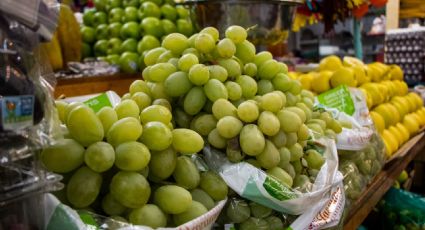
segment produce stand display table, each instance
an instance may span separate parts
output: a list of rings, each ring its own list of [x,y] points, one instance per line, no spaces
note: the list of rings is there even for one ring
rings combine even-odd
[[[390,159],[384,167],[382,171],[377,175],[362,194],[358,200],[353,203],[349,212],[345,220],[344,229],[349,230],[356,229],[366,218],[376,205],[395,182],[400,174],[414,158],[425,151],[425,133],[422,131],[407,142],[394,154],[397,158]]]

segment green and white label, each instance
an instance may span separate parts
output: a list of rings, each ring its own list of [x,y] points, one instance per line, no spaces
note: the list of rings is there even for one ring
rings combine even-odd
[[[327,107],[339,109],[337,110],[344,112],[349,115],[353,115],[355,111],[355,107],[349,90],[346,85],[341,85],[337,87],[319,95],[317,98],[319,102],[323,105]]]
[[[100,94],[100,95],[90,99],[84,102],[84,103],[96,112],[98,112],[101,108],[109,106],[110,107],[112,107],[112,105],[107,94],[105,93]]]

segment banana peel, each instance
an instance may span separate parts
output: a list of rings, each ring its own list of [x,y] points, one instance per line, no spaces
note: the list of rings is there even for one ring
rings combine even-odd
[[[82,44],[80,31],[80,27],[75,17],[73,12],[70,7],[64,4],[60,4],[60,13],[59,22],[57,30],[58,38],[61,49],[64,64],[73,61],[80,61],[82,56],[81,51]]]
[[[46,53],[51,66],[54,71],[59,70],[63,68],[63,59],[61,51],[61,47],[59,42],[57,33],[55,33],[51,41],[50,42],[42,43],[41,46],[42,51]]]

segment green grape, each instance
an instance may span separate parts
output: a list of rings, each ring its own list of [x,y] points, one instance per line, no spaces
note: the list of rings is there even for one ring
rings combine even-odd
[[[141,170],[147,166],[151,158],[151,154],[148,148],[144,144],[134,141],[126,142],[121,144],[116,147],[115,152],[116,153],[115,158],[115,164],[119,169],[127,171],[137,171]]]
[[[129,90],[131,95],[136,94],[134,93],[140,92],[145,93],[150,96],[151,91],[145,81],[141,80],[134,80],[136,81],[132,81],[134,82],[130,84]]]
[[[152,49],[146,52],[144,59],[144,62],[148,67],[153,65],[156,64],[157,60],[161,54],[162,54],[167,51],[167,50],[161,47],[157,47],[157,48]],[[147,80],[146,79],[145,75],[143,75],[145,80]]]
[[[305,112],[301,109],[297,107],[293,106],[289,107],[284,108],[286,109],[297,114],[301,120],[303,124],[304,123],[306,122],[306,117],[307,119]]]
[[[285,164],[290,162],[291,153],[290,152],[288,148],[284,147],[281,147],[277,150],[279,151],[280,159],[279,166],[282,168],[281,166]]]
[[[226,88],[223,83],[216,79],[210,79],[204,86],[204,91],[208,99],[214,102],[219,99],[221,98],[228,99],[228,93]]]
[[[225,36],[230,39],[236,44],[241,43],[246,40],[247,36],[247,32],[243,27],[235,25],[231,25],[233,26],[228,27],[225,32]]]
[[[311,119],[312,117],[312,110],[307,107],[304,103],[296,103],[295,106],[303,110],[306,116],[306,119],[307,121]]]
[[[185,156],[181,156],[177,158],[177,163],[175,169],[173,173],[173,177],[175,180],[177,185],[189,190],[196,188],[199,185],[200,181],[200,174],[196,166],[192,160],[188,157]]]
[[[210,53],[215,47],[215,41],[213,37],[209,34],[205,33],[199,33],[196,37],[194,41],[194,48],[195,48],[202,53],[207,54],[205,53]]]
[[[314,99],[310,99],[310,98],[303,97],[302,100],[302,101],[309,109],[313,109],[314,105]]]
[[[293,188],[297,189],[298,190],[303,192],[307,192],[309,187],[311,186],[311,183],[308,177],[309,176],[303,175],[296,175],[294,179]]]
[[[200,188],[205,191],[208,195],[216,201],[222,200],[226,198],[228,193],[228,189],[227,185],[221,177],[217,174],[211,171],[201,172]]]
[[[215,205],[214,200],[204,191],[201,189],[198,188],[191,190],[192,200],[200,203],[209,210],[211,210]]]
[[[268,222],[269,228],[271,230],[277,230],[284,229],[284,227],[283,223],[281,219],[275,216],[270,216],[264,219]]]
[[[246,162],[257,168],[261,169],[261,166],[258,161],[254,158],[249,158],[251,159],[246,159],[245,162]]]
[[[166,50],[168,51],[166,51],[159,56],[156,61],[156,64],[165,63],[173,65],[173,67],[176,67],[172,64],[167,62],[172,58],[176,58],[175,57],[172,53],[173,52]]]
[[[168,35],[162,40],[162,47],[169,50],[174,54],[176,55],[180,55],[185,49],[189,47],[189,42],[188,38],[184,35],[179,33],[172,33]]]
[[[269,60],[272,60],[273,58],[272,54],[270,52],[266,51],[262,51],[262,52],[257,53],[254,59],[254,61],[253,61],[256,66],[259,67],[265,62]]]
[[[152,103],[152,105],[158,105],[166,107],[169,111],[172,111],[172,107],[170,103],[167,99],[161,98],[157,99],[155,99]],[[141,111],[143,111],[142,109]]]
[[[189,42],[190,47],[194,47],[194,44],[195,40],[199,33],[194,33],[196,34],[191,35],[188,40]]]
[[[204,142],[202,138],[199,134],[194,131],[189,129],[179,128],[180,129],[175,129],[172,131],[173,137],[172,145],[174,149],[178,152],[182,154],[193,154],[198,152],[201,151],[204,145]]]
[[[235,137],[240,133],[243,126],[243,123],[238,119],[233,116],[223,116],[217,123],[217,130],[220,136],[221,136],[225,138],[231,138]]]
[[[159,63],[152,65],[149,70],[149,75],[150,81],[158,82],[162,82],[171,74],[177,71],[176,67],[173,64],[169,63]]]
[[[325,121],[327,127],[329,127],[329,126],[333,119],[329,112],[324,112],[320,113],[320,114],[318,118],[324,121]]]
[[[190,128],[203,136],[208,136],[209,133],[215,128],[216,128],[217,120],[213,115],[209,114],[204,114],[194,118],[191,123]]]
[[[191,205],[190,205],[189,209],[184,212],[179,214],[173,215],[173,222],[178,226],[197,218],[203,215],[208,212],[207,208],[202,204],[196,201],[192,201]]]
[[[151,159],[149,163],[149,174],[151,174],[157,178],[161,179],[162,180],[166,179],[171,176],[174,171],[176,167],[177,161],[177,156],[176,152],[172,148],[168,148],[168,149],[161,151],[152,151],[151,154]]]
[[[254,218],[255,217],[250,217],[245,221],[240,224],[238,229],[241,230],[267,230],[269,229],[268,222],[262,219]]]
[[[102,140],[104,136],[104,131],[102,123],[96,115],[92,109],[86,106],[78,106],[72,110],[68,115],[67,122],[67,127],[71,136],[78,142],[84,146],[88,146],[91,144]]]
[[[286,171],[293,179],[295,178],[296,174],[295,170],[293,165],[288,161],[289,162],[279,163],[279,167]]]
[[[291,162],[300,160],[304,153],[303,154],[303,149],[301,145],[298,143],[296,143],[288,148],[291,153],[290,162],[291,160]]]
[[[60,173],[66,173],[70,172],[74,170],[83,164],[84,160],[84,147],[74,140],[72,139],[61,139],[57,141],[42,150],[41,155],[41,160],[44,166],[50,171]]]
[[[326,129],[324,133],[328,138],[332,139],[336,139],[336,134],[333,130],[329,129]]]
[[[308,140],[310,135],[308,127],[304,124],[302,124],[300,128],[297,133],[297,134],[299,141],[304,141]]]
[[[221,40],[220,40],[218,44],[217,45],[217,51],[221,58],[231,58],[236,52],[236,47],[232,40],[228,39],[229,38],[225,38]]]
[[[176,121],[177,127],[188,128],[190,127],[190,124],[192,117],[186,113],[186,112],[179,108],[176,108],[173,112],[173,116],[175,123]]]
[[[249,123],[257,120],[259,116],[259,109],[255,102],[249,101],[245,101],[240,104],[237,109],[237,114],[240,119],[245,122]]]
[[[199,63],[199,59],[201,56],[200,52],[194,48],[192,47],[191,47],[187,48],[187,49],[183,51],[182,56],[182,57],[186,54],[191,54],[195,55],[198,61],[198,62],[194,64],[198,64]]]
[[[341,124],[337,121],[336,120],[332,120],[332,121],[329,126],[329,128],[333,130],[336,134],[337,132],[337,134],[342,132],[342,128]]]
[[[232,104],[237,107],[242,103],[246,101],[244,98],[242,98],[240,99],[235,101],[231,101]]]
[[[178,60],[180,59],[176,58],[170,58],[167,62],[174,65],[177,69],[178,67]]]
[[[241,223],[248,219],[251,215],[251,211],[250,207],[246,201],[234,198],[232,199],[231,199],[229,204],[226,209],[226,215],[232,223]]]
[[[209,73],[209,68],[202,64],[196,64],[192,66],[189,71],[189,80],[194,84],[199,86],[203,85],[208,82],[209,78],[210,78]]]
[[[247,99],[252,98],[256,95],[257,91],[257,85],[256,81],[252,78],[246,75],[240,75],[236,80],[237,83],[241,86],[242,92],[242,96]]]
[[[302,172],[303,168],[302,163],[301,165],[301,161],[293,161],[295,162],[290,162],[294,169],[296,174],[300,174]]]
[[[280,128],[280,124],[279,120],[276,116],[276,115],[271,112],[267,111],[262,111],[258,119],[257,124],[259,128],[265,135],[269,136],[273,136],[277,134],[279,132]]]
[[[252,43],[247,40],[244,40],[243,42],[236,44],[236,51],[235,56],[240,59],[243,63],[248,63],[254,60],[256,51],[255,47]]]
[[[295,95],[299,95],[300,94],[302,89],[302,85],[301,85],[300,81],[296,80],[292,80],[292,85],[290,89],[289,88],[289,92]]]
[[[288,68],[286,64],[282,62],[278,62],[280,68],[279,73],[289,74],[288,73]]]
[[[179,214],[189,210],[192,202],[192,198],[190,192],[183,188],[179,186],[175,185],[165,185],[160,187],[155,191],[154,196],[154,203],[160,207],[163,212],[170,214]]]
[[[265,79],[269,80],[274,79],[274,78],[279,72],[279,65],[277,61],[273,59],[263,62],[259,67],[258,70],[258,75],[261,79]]]
[[[286,133],[286,145],[284,146],[289,147],[293,145],[298,142],[298,138],[297,133],[293,132],[291,133]]]
[[[245,157],[245,154],[242,153],[240,147],[239,142],[239,138],[237,137],[235,137],[227,141],[226,155],[229,161],[235,163],[242,161]]]
[[[178,97],[183,95],[187,93],[192,87],[192,83],[189,79],[187,73],[179,71],[180,72],[175,72],[173,73],[165,80],[164,85],[165,90],[166,94],[172,97]]]
[[[102,210],[107,214],[111,216],[119,215],[123,214],[126,210],[126,207],[121,204],[109,193],[103,197],[101,205],[102,206]]]
[[[324,131],[319,124],[315,123],[310,123],[306,125],[308,126],[307,127],[312,130],[312,131],[321,135],[324,135]]]
[[[108,143],[115,147],[122,143],[130,141],[136,141],[141,135],[143,131],[143,128],[138,119],[132,117],[128,117],[119,120],[112,125],[109,130],[106,136],[106,139]]]
[[[90,168],[83,166],[76,171],[72,176],[68,182],[66,187],[67,197],[68,201],[76,208],[82,208],[87,207],[95,201],[100,191],[101,186],[102,182],[102,178],[101,174],[94,172]]]
[[[235,78],[241,75],[241,67],[237,61],[232,59],[220,59],[219,61],[218,59],[218,64],[225,69],[226,69],[228,76],[228,77],[233,78]]]
[[[257,82],[258,90],[257,94],[260,95],[264,95],[268,93],[270,93],[274,91],[274,87],[271,81],[269,80],[261,79],[261,80]]]
[[[166,227],[167,223],[167,218],[166,216],[159,207],[153,204],[147,204],[142,207],[138,208],[132,210],[129,215],[129,219],[130,223],[137,225],[150,226],[148,227],[155,228]]]
[[[279,95],[281,97],[282,101],[282,106],[284,107],[286,104],[286,96],[283,92],[276,90],[272,92],[275,93]]]
[[[325,130],[326,128],[326,122],[324,120],[316,119],[311,119],[306,123],[309,124],[315,124],[319,125],[322,130]]]
[[[114,175],[111,181],[110,186],[110,191],[112,195],[118,202],[126,207],[131,208],[137,208],[141,207],[146,204],[149,198],[151,193],[151,189],[149,184],[145,177],[136,172],[120,171]]]
[[[214,40],[214,41],[218,41],[219,39],[219,32],[216,28],[212,27],[207,27],[203,28],[200,32],[201,33],[206,33],[212,36]]]
[[[281,130],[279,130],[277,134],[269,138],[277,148],[280,148],[285,146],[287,141],[286,133]]]
[[[286,109],[282,109],[284,110],[280,110],[277,114],[277,116],[280,122],[281,126],[280,125],[281,128],[285,133],[296,132],[299,130],[302,123],[302,121],[299,116],[295,113]]]
[[[302,89],[301,94],[302,97],[308,98],[314,101],[315,96],[314,96],[313,92],[310,91],[305,89]]]
[[[198,58],[195,54],[189,53],[188,54],[184,54],[179,60],[178,63],[178,67],[181,71],[188,72],[193,65],[199,64],[199,62]]]
[[[283,184],[289,187],[292,187],[293,181],[292,177],[284,170],[282,168],[278,167],[275,167],[268,170],[267,169],[267,174],[273,177]]]
[[[212,112],[214,116],[216,119],[220,119],[225,116],[232,116],[237,117],[237,109],[232,103],[225,99],[220,98],[213,103],[212,108]]]
[[[235,101],[239,100],[242,96],[242,90],[241,86],[237,83],[232,81],[227,81],[225,84],[225,86],[228,92],[228,99],[234,101]]]
[[[150,66],[148,66],[144,68],[142,72],[142,76],[145,82],[146,86],[147,86],[149,91],[149,95],[152,96],[151,94],[151,90],[149,86],[149,82],[147,81],[151,81],[150,80],[149,76]],[[124,98],[121,99],[124,100]],[[153,64],[155,64],[154,62]]]
[[[157,121],[152,121],[146,123],[143,128],[143,132],[139,140],[144,144],[151,150],[157,151],[161,151],[167,149],[172,143],[172,134],[168,126],[161,122]]]
[[[207,100],[207,98],[202,87],[196,86],[198,87],[193,87],[187,94],[184,99],[184,110],[187,114],[192,115],[198,114],[201,111],[205,104]]]
[[[91,169],[96,172],[102,172],[106,171],[111,168],[114,164],[115,158],[115,153],[114,149],[109,143],[103,142],[98,142],[91,144],[85,151],[84,156],[84,160],[87,166]]]
[[[249,203],[251,214],[252,217],[261,218],[265,218],[271,215],[272,213],[272,209],[269,208],[255,202],[251,202]]]
[[[289,90],[292,86],[292,84],[293,84],[291,80],[287,75],[282,73],[277,73],[272,80],[273,85],[275,89],[285,92]]]
[[[276,113],[282,109],[283,105],[282,97],[277,93],[273,92],[269,92],[271,93],[267,93],[262,96],[259,104],[262,109],[266,111],[269,111],[273,113]]]
[[[66,108],[68,105],[69,104],[63,101],[55,101],[55,105],[58,112],[58,115],[60,120],[64,125],[66,122]]]
[[[159,98],[167,99],[171,100],[167,94],[165,88],[164,84],[162,83],[151,83],[151,88],[152,96],[151,98],[155,100],[156,99],[161,99]]]
[[[206,67],[209,69],[209,73],[210,79],[216,79],[222,82],[224,82],[227,80],[228,76],[227,70],[223,67],[219,65],[210,65]]]
[[[147,106],[151,105],[152,101],[150,97],[150,96],[145,93],[141,92],[136,92],[131,96],[131,100],[133,100],[138,106],[140,111],[147,107]],[[105,132],[107,132],[106,130]]]
[[[158,121],[167,124],[171,121],[172,117],[171,111],[166,108],[166,107],[159,105],[151,105],[142,110],[140,114],[140,119],[143,124],[145,124],[152,121]]]
[[[243,72],[244,75],[247,75],[254,78],[256,76],[257,72],[257,66],[253,63],[249,62],[251,63],[247,63],[244,65]]]
[[[129,93],[124,94],[121,98],[121,100],[131,99],[131,94]]]
[[[116,111],[118,118],[119,119],[121,119],[127,117],[133,117],[138,119],[140,111],[137,103],[134,101],[130,99],[127,99],[120,102],[120,103],[115,106],[114,110]]]
[[[63,123],[67,124],[68,120],[68,117],[71,111],[74,109],[79,106],[82,106],[86,105],[81,102],[72,102],[68,104],[65,109],[65,122]]]
[[[280,156],[279,152],[271,141],[267,140],[265,142],[265,146],[263,152],[258,155],[256,155],[256,158],[257,160],[263,168],[268,169],[275,167],[279,164],[280,160]]]
[[[220,149],[221,149],[225,148],[227,144],[227,140],[219,134],[218,130],[215,127],[208,135],[208,143],[209,143],[214,147]]]
[[[263,134],[256,125],[252,124],[248,124],[243,127],[240,133],[240,144],[242,151],[246,154],[251,156],[255,156],[260,154],[263,152],[265,145],[265,139]]]
[[[311,150],[307,150],[304,157],[306,160],[309,168],[315,169],[319,170],[324,163],[325,161],[324,157],[318,152],[316,150],[310,149]]]

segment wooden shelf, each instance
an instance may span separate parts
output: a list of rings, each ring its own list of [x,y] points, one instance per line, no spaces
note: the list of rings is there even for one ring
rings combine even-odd
[[[425,136],[423,132],[421,132],[406,143],[395,153],[396,157],[387,163],[384,168],[373,180],[362,194],[360,198],[352,204],[351,209],[345,220],[344,230],[352,230],[357,228],[365,219],[375,206],[381,199],[393,184],[400,174],[414,158],[425,150]]]
[[[123,74],[119,74],[106,76],[93,76],[76,78],[62,79],[58,79],[57,82],[54,93],[55,98],[59,97],[63,95],[67,97],[78,96],[90,94],[101,93],[110,90],[115,91],[118,95],[122,95],[128,92],[129,85],[137,79],[142,79],[141,74]]]

